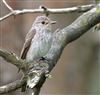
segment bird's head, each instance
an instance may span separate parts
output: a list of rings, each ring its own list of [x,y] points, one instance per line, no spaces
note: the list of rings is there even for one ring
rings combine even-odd
[[[44,28],[51,30],[52,28],[52,24],[55,24],[57,22],[55,21],[54,21],[49,18],[45,16],[38,16],[34,22],[34,24],[33,25],[39,28],[45,29]]]

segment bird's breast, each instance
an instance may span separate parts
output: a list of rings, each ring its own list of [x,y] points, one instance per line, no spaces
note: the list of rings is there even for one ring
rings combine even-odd
[[[51,44],[52,44],[52,33],[49,33],[48,32],[46,33],[45,31],[44,33],[37,34],[38,38],[37,37],[33,39],[32,43],[35,43],[38,46],[38,52],[39,52],[39,55],[45,55],[49,50],[51,48]],[[35,39],[36,39],[36,40]],[[35,41],[34,40],[35,40]]]
[[[30,48],[27,55],[27,59],[31,60],[45,56],[48,52],[51,47],[52,43],[52,40],[53,36],[52,38],[53,34],[50,32],[43,32],[41,33],[36,33],[33,39],[32,40]]]

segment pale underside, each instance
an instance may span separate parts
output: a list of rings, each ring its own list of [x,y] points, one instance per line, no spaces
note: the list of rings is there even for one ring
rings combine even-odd
[[[32,39],[30,47],[27,53],[26,58],[27,61],[31,61],[38,58],[45,56],[48,52],[51,47],[52,42],[52,38],[53,34],[52,36],[53,33],[48,30],[43,30],[40,32],[36,33],[33,39]]]

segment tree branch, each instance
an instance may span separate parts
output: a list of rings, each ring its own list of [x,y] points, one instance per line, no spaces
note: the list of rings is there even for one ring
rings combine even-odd
[[[3,2],[5,5],[11,12],[14,11],[7,3],[5,0],[3,0]]]
[[[51,64],[50,63],[47,65],[51,65],[49,67],[52,67],[48,69],[52,70],[52,69],[56,64],[56,63],[58,60],[65,46],[69,43],[77,39],[85,33],[91,28],[98,23],[100,23],[100,7],[96,6],[98,7],[96,7],[85,13],[76,19],[73,23],[61,30],[57,32],[56,32],[54,37],[53,44],[50,50],[46,56],[51,62]]]
[[[14,65],[23,71],[25,71],[28,67],[27,62],[26,62],[23,60],[22,60],[19,58],[13,53],[8,53],[8,52],[1,49],[0,50],[0,56],[6,60],[8,62]]]
[[[17,90],[19,88],[24,84],[26,80],[24,78],[21,80],[17,80],[14,82],[8,84],[0,87],[0,95],[3,94],[11,92]]]
[[[85,12],[89,10],[95,6],[95,4],[90,4],[90,5],[76,6],[77,7],[65,8],[55,9],[47,8],[46,12],[48,12],[48,14],[60,14],[65,13],[78,12]],[[26,9],[18,10],[14,10],[9,6],[5,0],[3,0],[3,2],[6,6],[11,12],[2,17],[0,17],[0,21],[2,21],[6,19],[11,16],[14,16],[22,14],[33,13],[45,13],[44,9],[39,9],[41,8],[37,9]]]

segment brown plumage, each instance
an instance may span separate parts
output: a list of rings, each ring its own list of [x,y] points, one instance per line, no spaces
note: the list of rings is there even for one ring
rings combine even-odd
[[[34,38],[34,36],[36,32],[36,30],[35,29],[31,29],[27,34],[25,40],[25,42],[22,49],[20,56],[21,59],[26,59],[26,56],[31,44],[32,38]]]

